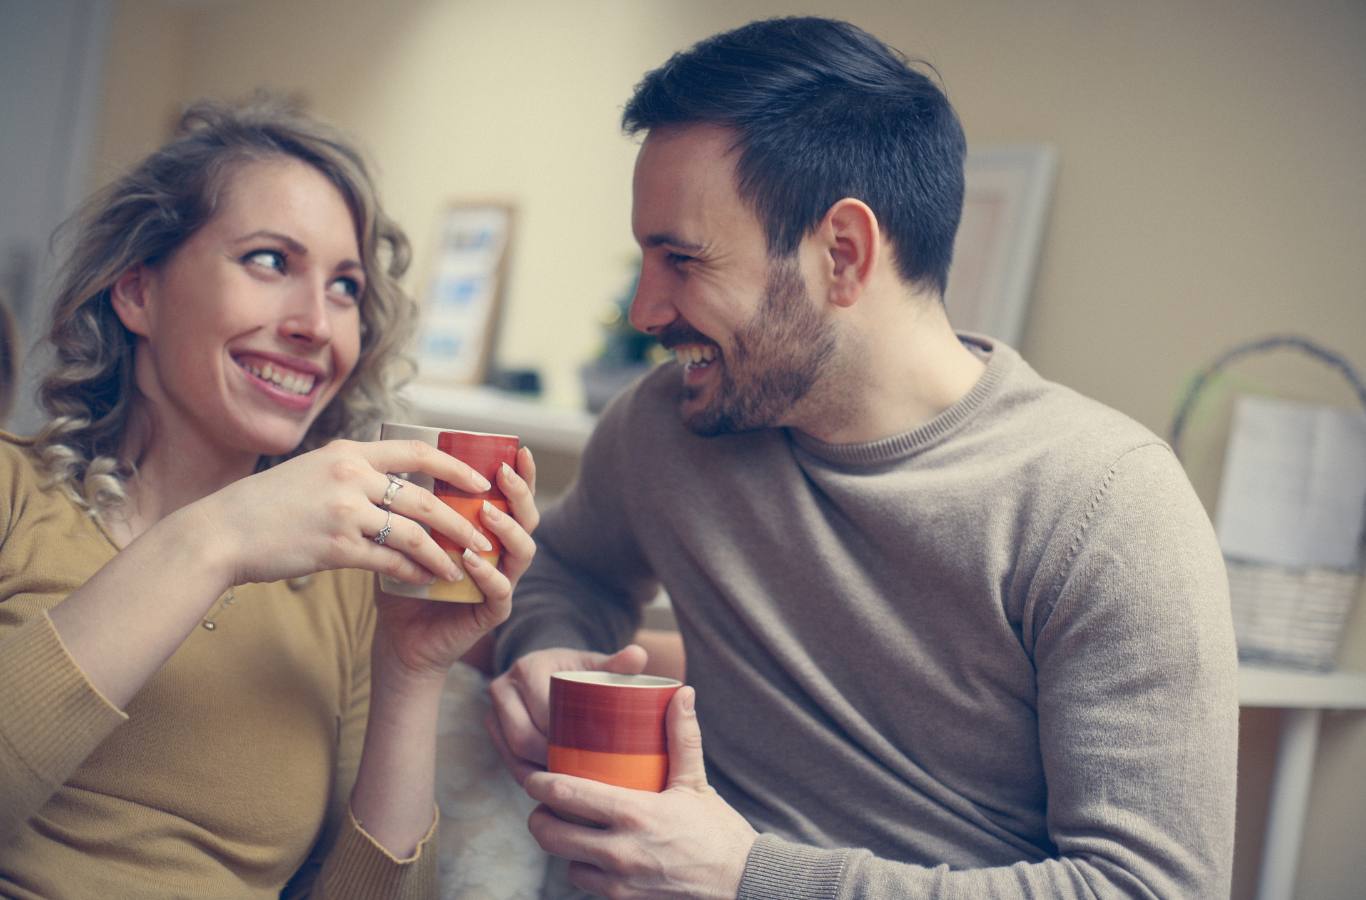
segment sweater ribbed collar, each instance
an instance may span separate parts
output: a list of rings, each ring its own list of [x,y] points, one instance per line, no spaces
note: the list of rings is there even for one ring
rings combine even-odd
[[[825,442],[794,429],[787,429],[797,445],[813,455],[830,463],[865,466],[881,464],[909,456],[942,439],[979,413],[1020,359],[1018,353],[998,340],[974,334],[960,333],[958,338],[973,352],[985,355],[986,367],[976,383],[962,398],[927,422],[909,431],[867,442],[838,444]]]

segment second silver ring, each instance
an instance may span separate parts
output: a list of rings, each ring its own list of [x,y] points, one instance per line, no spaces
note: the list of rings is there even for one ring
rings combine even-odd
[[[373,540],[377,545],[384,545],[391,531],[391,523],[393,514],[391,509],[386,508],[386,520],[384,526],[374,535]]]

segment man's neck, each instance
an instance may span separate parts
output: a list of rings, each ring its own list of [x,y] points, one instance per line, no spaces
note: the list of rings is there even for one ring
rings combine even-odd
[[[847,338],[841,352],[842,360],[833,367],[828,378],[803,405],[804,413],[794,427],[828,444],[862,443],[908,432],[926,423],[965,397],[984,373],[985,363],[963,345],[950,326],[942,304],[936,298],[897,299],[911,306],[891,310],[892,314],[866,318]]]

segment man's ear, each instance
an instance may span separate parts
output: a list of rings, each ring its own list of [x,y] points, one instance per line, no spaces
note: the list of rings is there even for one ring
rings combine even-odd
[[[877,266],[882,248],[879,224],[873,211],[862,201],[852,198],[843,198],[831,206],[815,231],[829,257],[826,267],[829,286],[829,299],[838,306],[851,307],[862,296]]]
[[[145,264],[137,264],[126,270],[114,283],[111,290],[111,299],[114,311],[126,328],[134,334],[145,337],[149,335],[151,322],[149,309],[148,296],[152,288],[152,273]]]

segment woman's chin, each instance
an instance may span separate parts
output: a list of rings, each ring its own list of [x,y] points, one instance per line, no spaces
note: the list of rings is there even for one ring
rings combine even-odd
[[[257,431],[249,442],[249,446],[258,456],[267,457],[276,457],[288,455],[296,449],[303,442],[307,435],[307,430],[296,427],[284,430]]]

